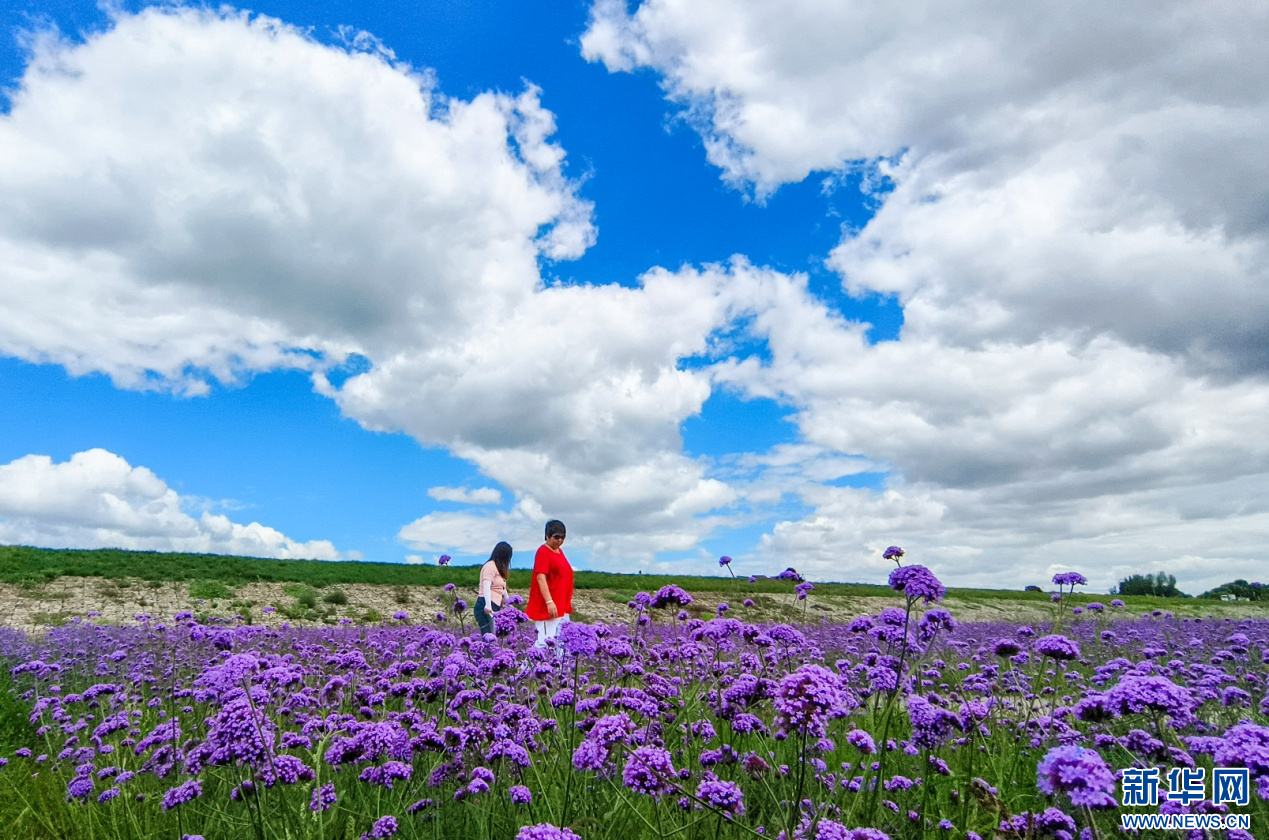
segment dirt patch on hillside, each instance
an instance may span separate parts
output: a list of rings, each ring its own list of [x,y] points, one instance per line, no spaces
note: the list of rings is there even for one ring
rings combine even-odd
[[[256,583],[233,588],[214,582],[146,582],[141,580],[65,577],[47,583],[23,586],[0,583],[0,625],[31,633],[79,619],[105,624],[128,624],[141,614],[163,622],[171,621],[177,613],[189,611],[202,618],[239,616],[254,624],[331,625],[346,621],[362,624],[390,621],[403,611],[411,622],[434,622],[438,613],[445,613],[447,624],[472,626],[470,607],[460,620],[451,610],[455,595],[473,604],[476,593],[446,593],[439,587],[344,584],[315,589],[302,584]],[[718,614],[719,604],[727,604],[726,615],[748,621],[798,623],[841,622],[903,604],[899,597],[851,597],[813,592],[806,601],[796,601],[792,595],[750,594],[751,605],[745,606],[746,592],[698,592],[695,602],[682,609],[693,617],[708,619]],[[1039,623],[1054,619],[1055,607],[1043,602],[1001,599],[963,599],[952,596],[939,604],[961,622],[1006,622]],[[578,590],[574,597],[574,620],[625,623],[634,619],[624,596],[609,590]],[[1176,616],[1269,617],[1269,603],[1202,601],[1187,598],[1174,606]],[[672,621],[680,610],[676,608],[650,611],[656,621]],[[1128,609],[1106,612],[1106,618],[1137,618],[1141,612]]]

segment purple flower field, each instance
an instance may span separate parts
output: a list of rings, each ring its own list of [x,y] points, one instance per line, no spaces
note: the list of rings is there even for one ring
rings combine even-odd
[[[566,625],[559,648],[534,650],[532,633],[511,609],[497,613],[498,638],[463,635],[443,610],[422,624],[306,629],[199,622],[186,613],[167,626],[143,617],[126,627],[72,623],[37,639],[0,628],[0,654],[11,690],[0,696],[0,819],[18,836],[268,838],[718,838],[1087,838],[1119,834],[1121,770],[1162,767],[1161,806],[1137,812],[1250,814],[1253,826],[1269,826],[1269,620],[1180,620],[1164,614],[1125,618],[1116,606],[1074,613],[1059,602],[1047,625],[962,624],[938,605],[944,588],[923,566],[900,566],[891,577],[895,606],[845,624],[753,625],[720,612],[705,622],[681,610],[693,597],[675,586],[634,599],[630,624]],[[1249,804],[1167,801],[1169,768],[1248,768]]]

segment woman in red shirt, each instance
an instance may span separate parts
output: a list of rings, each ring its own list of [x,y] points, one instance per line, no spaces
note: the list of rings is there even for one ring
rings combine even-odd
[[[562,550],[562,544],[566,536],[565,524],[558,520],[550,520],[545,527],[545,543],[536,551],[526,615],[535,622],[537,633],[536,647],[545,647],[548,640],[555,639],[561,624],[568,622],[572,609],[573,581],[573,570]]]

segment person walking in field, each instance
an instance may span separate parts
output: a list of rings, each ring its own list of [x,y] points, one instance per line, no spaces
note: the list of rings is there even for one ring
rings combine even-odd
[[[474,611],[477,623],[482,635],[494,633],[493,613],[501,609],[505,602],[511,560],[513,553],[512,545],[502,540],[494,548],[489,559],[481,568],[478,587],[479,595],[476,600]]]
[[[561,624],[568,622],[572,611],[573,581],[573,570],[561,548],[567,534],[565,527],[560,520],[550,520],[545,525],[545,542],[536,552],[533,568],[528,602],[525,612],[528,618],[534,621],[537,631],[536,647],[542,648],[558,635]]]

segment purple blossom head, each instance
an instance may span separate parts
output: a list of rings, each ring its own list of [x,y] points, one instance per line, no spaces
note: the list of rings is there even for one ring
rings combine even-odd
[[[162,809],[166,811],[193,800],[202,794],[201,782],[197,779],[191,779],[178,786],[167,790],[162,799]]]
[[[1110,605],[1113,608],[1121,608],[1125,606],[1125,602],[1120,599],[1116,598],[1111,600]]]
[[[1177,685],[1164,676],[1150,676],[1128,675],[1106,693],[1108,703],[1122,713],[1162,713],[1167,715],[1174,726],[1185,726],[1195,718],[1193,714],[1199,703],[1190,689]]]
[[[567,827],[557,827],[549,823],[544,823],[535,825],[522,827],[513,840],[582,840],[580,836]]]
[[[698,798],[719,811],[732,816],[740,816],[744,814],[743,794],[739,786],[732,782],[713,779],[705,779],[699,785],[696,794]]]
[[[904,550],[897,546],[888,546],[883,553],[883,559],[888,560],[895,560],[897,563],[905,554]]]
[[[337,801],[337,797],[335,787],[333,783],[328,783],[313,790],[309,809],[314,812],[324,812],[334,805]]]
[[[399,621],[404,622],[408,620],[408,613],[404,611],[397,611],[393,613],[392,619]]]
[[[732,557],[724,555],[720,557],[719,562],[720,567],[725,567],[730,565],[732,561]]]
[[[68,801],[87,798],[92,792],[94,787],[94,783],[91,777],[85,776],[77,776],[68,783],[66,797]]]
[[[807,664],[783,677],[777,684],[773,701],[779,725],[785,729],[804,733],[816,737],[823,737],[827,720],[843,717],[858,705],[858,701],[839,675],[821,665]]]
[[[447,554],[442,554],[438,559],[438,565],[443,566],[448,566],[452,558]]]
[[[397,833],[398,827],[396,819],[393,816],[389,815],[380,818],[374,822],[370,830],[361,836],[361,840],[383,840]]]
[[[1074,805],[1082,807],[1106,808],[1115,807],[1116,780],[1114,774],[1096,751],[1077,745],[1063,745],[1051,749],[1037,765],[1037,785],[1040,791],[1048,795],[1066,794]]]
[[[673,767],[670,753],[666,750],[658,747],[645,745],[638,747],[629,753],[622,775],[624,785],[637,793],[655,797],[674,792],[674,778],[678,775]]]
[[[958,722],[956,715],[947,710],[935,705],[919,694],[914,694],[908,697],[908,712],[912,725],[912,741],[920,747],[932,749],[940,747],[952,733]]]
[[[676,585],[671,584],[663,587],[657,591],[651,602],[650,606],[654,608],[664,608],[672,605],[685,606],[693,602],[694,597]]]
[[[593,626],[578,622],[576,623],[566,623],[561,626],[558,637],[566,652],[572,655],[580,657],[591,657],[599,650],[599,641],[596,630]]]
[[[911,565],[897,568],[889,574],[889,585],[893,589],[904,594],[910,601],[920,598],[928,604],[941,600],[946,590],[935,575],[926,567],[919,565]]]
[[[861,753],[865,755],[871,755],[876,753],[876,745],[871,735],[867,731],[856,729],[850,731],[846,737],[846,742],[857,749]]]
[[[1218,766],[1233,767],[1247,767],[1251,772],[1252,779],[1257,779],[1262,798],[1268,798],[1263,793],[1269,785],[1269,727],[1261,726],[1247,721],[1243,721],[1229,729],[1214,747],[1213,759]]]
[[[785,580],[790,580],[795,582],[799,582],[803,580],[803,576],[792,567],[788,567],[775,578]]]
[[[512,785],[508,791],[512,804],[523,805],[531,804],[532,800],[532,794],[529,788],[523,785]]]
[[[1036,653],[1059,660],[1068,661],[1078,659],[1081,653],[1078,644],[1065,636],[1057,634],[1051,634],[1038,639],[1033,643],[1033,648]]]
[[[1019,643],[1012,639],[1002,638],[995,642],[993,648],[993,652],[998,656],[1006,657],[1015,655],[1021,651],[1021,647]]]
[[[1053,575],[1052,581],[1055,585],[1064,586],[1086,585],[1088,581],[1083,575],[1077,572],[1066,572]]]

